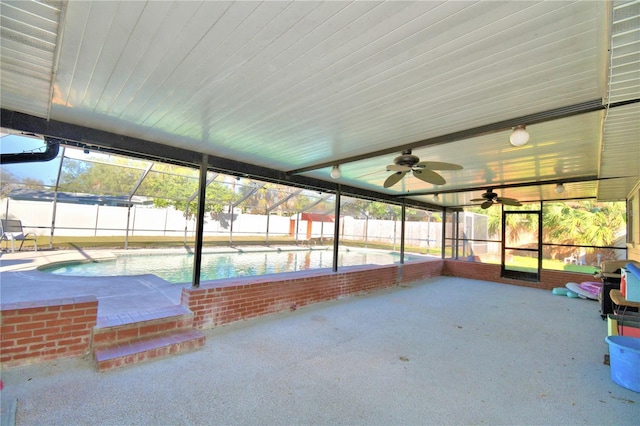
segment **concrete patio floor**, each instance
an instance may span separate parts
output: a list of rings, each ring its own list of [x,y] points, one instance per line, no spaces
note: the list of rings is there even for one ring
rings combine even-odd
[[[356,297],[351,297],[208,330],[206,346],[198,351],[98,374],[90,359],[74,358],[3,370],[2,408],[16,406],[15,425],[158,425],[254,425],[345,424],[388,425],[453,424],[638,424],[640,395],[612,382],[609,366],[604,365],[606,322],[601,320],[596,302],[553,295],[547,291],[467,279],[439,277]],[[2,298],[9,297],[5,292],[5,277],[10,276],[31,291],[44,285],[28,270],[36,263],[2,256]],[[82,277],[77,284],[48,283],[56,292],[69,291],[74,284],[86,290],[94,284]],[[150,276],[144,276],[131,292],[142,291],[159,284]],[[99,301],[117,304],[133,297],[130,293],[121,300],[98,295]],[[170,292],[157,289],[158,302],[172,300]],[[42,252],[48,262],[59,254]],[[101,282],[114,290],[119,282]]]

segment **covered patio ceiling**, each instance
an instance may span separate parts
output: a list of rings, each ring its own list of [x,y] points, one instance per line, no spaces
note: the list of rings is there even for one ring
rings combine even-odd
[[[212,155],[212,166],[259,177],[279,176],[297,183],[320,181],[326,188],[349,187],[371,194],[445,207],[465,207],[491,187],[501,196],[527,201],[592,198],[601,201],[623,201],[640,179],[640,1],[363,2],[81,1],[1,1],[1,105],[4,131],[39,133],[98,148],[148,153],[149,146],[165,146],[159,157],[183,150]],[[382,186],[391,172],[385,168],[407,148],[422,160],[456,163],[464,169],[440,172],[447,182],[436,186],[408,174],[390,189]],[[526,125],[531,141],[518,148],[508,142],[513,126]],[[340,165],[341,177],[335,180],[329,175],[333,165]],[[565,193],[555,193],[555,184],[564,183]]]

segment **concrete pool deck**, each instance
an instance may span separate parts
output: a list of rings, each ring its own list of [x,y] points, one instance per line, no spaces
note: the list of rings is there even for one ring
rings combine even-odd
[[[466,279],[442,277],[362,295],[318,304],[205,331],[207,344],[197,351],[97,374],[90,359],[66,359],[3,370],[2,407],[16,406],[15,425],[114,425],[119,424],[153,425],[162,424],[187,425],[295,425],[542,424],[637,424],[640,395],[615,384],[610,377],[610,368],[604,364],[606,323],[600,319],[595,302],[556,296],[547,291]]]
[[[28,252],[4,253],[0,259],[0,295],[2,304],[7,303],[85,296],[96,296],[99,301],[98,312],[100,316],[116,315],[132,311],[143,311],[147,309],[179,304],[180,300],[181,285],[170,283],[151,274],[134,276],[102,277],[72,277],[57,275],[39,271],[38,267],[53,263],[111,258],[114,251],[103,250],[93,251],[60,250],[54,251],[40,250],[36,253]]]
[[[610,379],[610,368],[604,364],[606,323],[600,319],[597,302],[551,295],[550,291],[451,277],[438,277],[361,295],[326,302],[206,330],[206,346],[196,351],[98,374],[90,357],[57,360],[2,370],[2,411],[15,406],[15,425],[68,425],[165,424],[186,425],[308,425],[365,424],[369,425],[468,424],[637,424],[640,395],[617,385]],[[69,260],[72,256],[92,255],[42,251],[1,256],[2,298],[46,294],[50,296],[73,291],[94,291],[101,286],[112,290],[99,297],[100,303],[114,306],[137,297],[116,295],[119,281],[131,287],[129,279],[120,277],[95,283],[88,279],[60,277],[55,281],[40,281],[45,273],[33,270],[36,264]],[[173,297],[157,282],[144,278],[133,286],[144,302],[165,303]],[[23,294],[10,296],[4,285]]]
[[[191,283],[177,284],[168,282],[152,273],[141,275],[102,277],[87,277],[58,275],[40,271],[37,268],[47,265],[70,262],[95,261],[111,259],[117,255],[182,254],[190,252],[184,248],[164,249],[124,249],[76,250],[71,249],[57,250],[40,250],[36,252],[29,250],[14,252],[0,252],[0,303],[8,303],[85,296],[94,296],[99,300],[98,315],[103,316],[121,315],[131,311],[144,312],[145,310],[180,304],[181,292],[182,287],[189,287]],[[235,247],[226,246],[205,248],[204,253],[232,253],[325,250],[331,249],[325,246],[318,247],[296,246],[243,246]]]
[[[117,315],[132,311],[138,311],[170,305],[180,304],[181,288],[191,284],[173,284],[150,273],[146,275],[103,277],[72,277],[52,274],[40,271],[36,268],[50,264],[79,261],[95,261],[113,258],[117,254],[132,255],[136,254],[165,253],[170,254],[185,253],[185,249],[103,250],[44,250],[35,251],[4,252],[0,254],[0,303],[8,303],[91,295],[96,296],[100,302],[98,310],[100,316]],[[238,248],[225,247],[207,248],[206,253],[226,253],[260,251],[297,250],[309,250],[309,247],[243,246]]]

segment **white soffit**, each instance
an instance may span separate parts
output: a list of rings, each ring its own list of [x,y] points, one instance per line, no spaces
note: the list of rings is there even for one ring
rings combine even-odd
[[[610,73],[608,104],[614,104],[640,98],[640,1],[617,1],[613,3],[611,39]]]
[[[608,179],[599,181],[598,199],[605,201],[624,200],[633,188],[640,180],[640,102],[624,106],[609,110],[604,126],[599,176],[602,178],[625,177],[620,179]]]
[[[604,98],[611,105],[640,99],[640,1],[573,1],[389,2],[55,1],[2,1],[0,8],[2,40],[0,101],[2,108],[148,140],[285,171],[387,149],[509,119]],[[421,158],[465,164],[463,172],[447,172],[448,187],[461,190],[488,183],[506,185],[531,180],[594,175],[605,178],[624,174],[631,178],[600,181],[596,186],[600,200],[622,199],[639,179],[638,103],[531,126],[532,142],[521,151],[507,145],[508,131],[414,150]],[[343,167],[343,183],[380,192],[390,158],[368,159]],[[550,188],[542,187],[530,190],[511,188],[505,196],[547,196]],[[575,196],[593,196],[594,185],[574,184]],[[447,205],[457,205],[480,194],[442,197]],[[327,180],[329,168],[306,174]],[[420,183],[406,182],[418,192],[426,188]],[[609,16],[611,34],[604,34]],[[58,34],[61,19],[65,28]]]
[[[1,53],[0,72],[0,94],[2,108],[27,113],[39,117],[48,118],[52,87],[52,80],[56,57],[59,22],[62,12],[63,2],[54,0],[42,1],[19,1],[3,0],[0,6]]]
[[[285,171],[351,155],[362,154],[492,122],[601,98],[605,88],[602,71],[601,25],[607,8],[596,2],[423,2],[70,2],[51,118],[177,146]]]
[[[640,179],[640,103],[636,103],[609,109],[605,114],[603,129],[599,176],[603,178],[624,177],[619,179],[607,179],[599,181],[598,200],[624,200]],[[640,99],[640,1],[615,1],[613,5],[612,15],[611,48],[608,100],[609,105]]]

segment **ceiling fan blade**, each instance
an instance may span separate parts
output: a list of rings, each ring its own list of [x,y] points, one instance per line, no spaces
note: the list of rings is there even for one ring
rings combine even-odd
[[[498,199],[497,197],[497,201],[503,204],[513,206],[521,206],[522,204],[517,200],[510,198],[503,198],[499,197]]]
[[[477,198],[469,200],[472,202],[478,202],[483,201],[481,202],[488,201],[484,198]]]
[[[394,185],[398,182],[404,177],[407,172],[407,171],[401,172],[403,171],[397,171],[388,177],[383,184],[384,188],[388,188]]]
[[[386,167],[387,171],[406,172],[410,171],[412,169],[408,166],[402,165],[398,165],[392,164],[394,165],[387,165]]]
[[[481,208],[484,209],[486,209],[492,206],[493,204],[494,203],[490,200],[487,200],[481,204]]]
[[[446,183],[446,180],[439,174],[433,171],[428,169],[422,170],[414,170],[413,172],[414,176],[423,181],[436,185],[442,185]]]
[[[460,165],[451,163],[427,161],[417,162],[416,166],[420,168],[424,168],[432,170],[460,170],[464,168]]]

